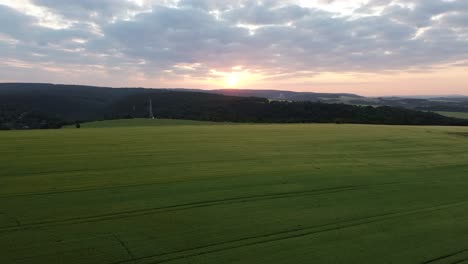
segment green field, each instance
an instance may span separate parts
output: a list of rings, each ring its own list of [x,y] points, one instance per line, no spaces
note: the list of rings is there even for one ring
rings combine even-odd
[[[468,113],[460,112],[437,112],[438,114],[450,117],[460,118],[464,119],[468,119]]]
[[[126,126],[102,128],[0,132],[0,263],[206,263],[210,264],[233,263],[272,264],[314,263],[468,263],[468,127],[422,127],[343,125],[175,125],[167,124],[162,126]]]
[[[197,121],[185,120],[181,120],[159,119],[141,119],[135,118],[137,119],[125,119],[106,121],[101,121],[91,122],[80,124],[81,128],[93,128],[126,127],[149,126],[168,126],[189,125],[213,125],[228,124],[230,123],[216,122]],[[75,128],[75,125],[70,125],[65,128]]]

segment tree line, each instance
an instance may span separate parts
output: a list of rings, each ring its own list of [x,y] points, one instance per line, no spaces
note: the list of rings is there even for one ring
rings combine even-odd
[[[424,112],[402,108],[385,106],[378,107],[341,104],[333,104],[317,102],[295,102],[270,100],[263,98],[230,96],[200,92],[159,89],[124,88],[120,89],[79,86],[42,84],[0,84],[0,129],[58,128],[66,124],[73,124],[77,122],[127,118],[143,118],[148,117],[149,98],[152,98],[154,115],[159,118],[184,119],[223,122],[280,123],[340,123],[406,125],[468,125],[468,120],[446,117],[430,112]]]

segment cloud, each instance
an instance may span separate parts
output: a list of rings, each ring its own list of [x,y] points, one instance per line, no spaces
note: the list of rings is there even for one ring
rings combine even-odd
[[[40,0],[32,0],[32,3],[38,6],[45,7],[59,14],[60,15],[69,19],[87,20],[104,19],[111,19],[114,17],[125,15],[130,12],[138,8],[138,6],[135,2],[127,0],[120,0],[118,1],[112,0]]]
[[[199,0],[161,1],[66,0],[33,0],[33,4],[47,9],[68,21],[71,25],[62,29],[49,28],[39,24],[37,17],[31,16],[12,8],[0,5],[0,56],[5,59],[17,60],[34,65],[47,64],[67,68],[73,66],[85,68],[99,66],[109,73],[121,74],[127,72],[142,74],[148,78],[175,78],[186,76],[193,78],[211,78],[211,71],[228,71],[240,65],[245,69],[264,75],[265,79],[276,76],[313,75],[323,72],[368,72],[403,71],[412,69],[433,67],[468,59],[468,1],[420,0],[405,1],[395,0],[371,0],[361,6],[350,16],[342,15],[315,7],[305,7],[297,2],[273,0],[257,1],[250,0],[230,1]],[[326,1],[337,5],[338,1]]]
[[[259,5],[253,4],[230,10],[223,15],[223,18],[228,20],[234,23],[251,24],[256,25],[268,24],[275,25],[282,24],[299,20],[309,14],[310,10],[306,8],[301,7],[297,5],[277,6],[277,3],[271,3],[267,4],[263,3]]]

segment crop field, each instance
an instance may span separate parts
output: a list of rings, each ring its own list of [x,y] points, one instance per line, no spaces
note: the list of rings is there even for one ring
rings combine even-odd
[[[436,112],[439,114],[450,117],[460,118],[464,119],[468,119],[468,113],[460,112]]]
[[[312,124],[272,125],[215,125],[176,121],[162,121],[165,125],[138,125],[138,121],[117,121],[120,125],[101,123],[93,128],[50,130],[0,132],[0,263],[172,263],[206,263],[210,264],[233,263],[271,264],[312,263],[468,263],[468,127],[422,127]]]
[[[81,128],[105,128],[110,127],[114,128],[121,127],[131,127],[154,126],[174,126],[185,125],[183,126],[192,125],[219,125],[228,124],[230,123],[218,122],[195,121],[187,120],[182,120],[160,119],[146,119],[137,118],[133,119],[124,119],[104,121],[99,121],[91,122],[80,124]],[[66,127],[67,128],[76,128],[74,124]]]

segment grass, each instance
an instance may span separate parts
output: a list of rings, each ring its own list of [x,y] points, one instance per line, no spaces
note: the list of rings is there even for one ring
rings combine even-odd
[[[32,131],[6,131],[0,133],[0,263],[272,263],[460,263],[468,257],[468,138],[464,136],[468,128],[347,125],[202,125],[168,126],[152,126]]]
[[[465,119],[468,119],[468,113],[460,112],[437,112],[438,114],[450,117]]]
[[[145,119],[139,118],[137,119],[121,119],[117,120],[103,121],[89,122],[80,124],[82,128],[96,128],[119,127],[128,127],[149,126],[168,126],[191,125],[211,125],[230,124],[228,123],[217,122],[199,121],[184,120],[166,119]],[[75,125],[70,125],[65,128],[75,128]]]

